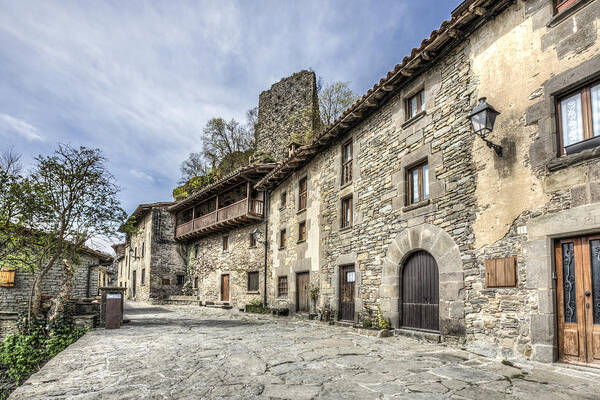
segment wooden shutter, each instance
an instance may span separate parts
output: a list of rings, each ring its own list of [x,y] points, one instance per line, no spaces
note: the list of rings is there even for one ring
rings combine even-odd
[[[517,287],[517,266],[516,257],[506,257],[504,258],[499,258],[489,259],[485,261],[485,279],[486,287],[490,288],[495,287]]]
[[[0,287],[13,287],[15,283],[15,270],[4,270],[0,271]]]

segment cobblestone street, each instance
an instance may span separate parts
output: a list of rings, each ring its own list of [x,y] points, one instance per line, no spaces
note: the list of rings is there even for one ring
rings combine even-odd
[[[47,364],[11,395],[10,399],[211,399],[216,398],[239,399],[265,398],[278,399],[364,399],[391,398],[414,399],[600,399],[600,372],[537,364],[508,365],[448,346],[422,342],[403,337],[373,338],[359,335],[346,328],[329,326],[295,319],[241,314],[216,309],[182,306],[154,306],[129,304],[125,315],[132,321],[119,330],[96,330],[89,333]]]

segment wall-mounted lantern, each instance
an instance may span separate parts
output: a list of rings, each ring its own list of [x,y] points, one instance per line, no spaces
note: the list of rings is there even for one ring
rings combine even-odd
[[[493,149],[499,157],[502,157],[503,150],[501,146],[495,144],[486,138],[487,134],[493,131],[496,118],[500,113],[487,103],[485,97],[479,98],[479,103],[472,111],[469,116],[474,132],[486,143],[488,147]]]
[[[256,242],[261,244],[265,244],[265,241],[260,239],[262,234],[258,228],[255,228],[252,232],[253,237]]]
[[[129,250],[129,257],[135,259],[142,258],[137,256],[136,256],[133,249],[131,247]]]

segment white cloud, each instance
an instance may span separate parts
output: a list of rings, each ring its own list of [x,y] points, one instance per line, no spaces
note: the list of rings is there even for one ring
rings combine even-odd
[[[148,174],[143,171],[135,169],[131,169],[130,172],[135,178],[140,179],[146,180],[153,183],[156,181],[154,177]]]
[[[0,122],[5,129],[0,130],[0,133],[4,133],[2,131],[19,135],[30,141],[43,141],[42,136],[38,134],[38,129],[30,124],[24,121],[6,114],[0,114]]]
[[[27,157],[34,152],[46,151],[46,144],[60,142],[100,148],[109,159],[111,170],[124,190],[122,196],[125,208],[131,212],[137,204],[170,199],[180,173],[179,165],[191,151],[200,151],[202,128],[212,116],[244,120],[245,111],[257,105],[259,93],[278,80],[301,69],[312,68],[327,80],[349,81],[356,92],[361,95],[408,53],[404,48],[418,45],[424,35],[415,40],[404,35],[405,10],[411,7],[425,7],[446,18],[448,14],[438,0],[409,1],[387,0],[376,1],[316,0],[289,1],[269,0],[241,1],[204,0],[171,2],[134,0],[128,1],[107,0],[103,2],[0,0],[0,110],[7,116],[27,116],[27,122],[9,126],[22,140],[11,143]],[[438,27],[442,17],[436,16],[435,23],[424,27],[430,30]],[[9,124],[2,117],[0,127]]]

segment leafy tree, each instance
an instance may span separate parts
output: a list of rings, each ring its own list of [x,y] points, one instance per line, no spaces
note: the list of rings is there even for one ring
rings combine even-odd
[[[209,165],[213,168],[218,167],[222,160],[233,155],[243,153],[254,148],[254,138],[251,131],[233,119],[228,122],[221,118],[214,118],[209,120],[203,131],[203,154]],[[232,171],[221,171],[224,175]]]
[[[39,235],[44,239],[43,257],[40,261],[32,289],[31,312],[36,319],[40,314],[43,280],[45,276],[60,259],[65,267],[65,276],[68,280],[70,266],[77,258],[87,241],[95,237],[113,237],[126,219],[127,215],[121,207],[117,198],[118,190],[113,177],[106,168],[105,159],[100,150],[81,147],[77,148],[61,144],[51,156],[37,156],[36,161],[37,165],[30,178],[36,197],[43,200],[44,205],[36,215],[36,222],[43,234]],[[69,298],[71,285],[64,281],[60,295],[56,298],[51,311],[52,320],[62,313],[65,301]]]
[[[36,195],[30,180],[21,174],[20,156],[9,149],[0,156],[0,205],[0,268],[9,267],[33,272],[39,255],[37,248],[40,244],[40,238],[32,233],[30,228],[34,225],[36,214],[43,209],[43,203]]]
[[[174,189],[173,194],[174,199],[178,200],[187,197],[195,191],[212,183],[219,178],[232,172],[241,167],[248,165],[250,156],[254,153],[255,143],[254,132],[258,114],[257,108],[248,110],[246,126],[232,119],[229,123],[222,118],[213,118],[208,121],[204,129],[202,139],[203,151],[190,153],[187,159],[183,161],[180,168],[183,177],[179,182],[180,186]]]
[[[326,127],[332,123],[348,108],[357,100],[357,96],[350,88],[348,82],[337,81],[323,85],[321,78],[320,77],[318,83],[319,95],[319,109],[321,120],[323,127]]]

